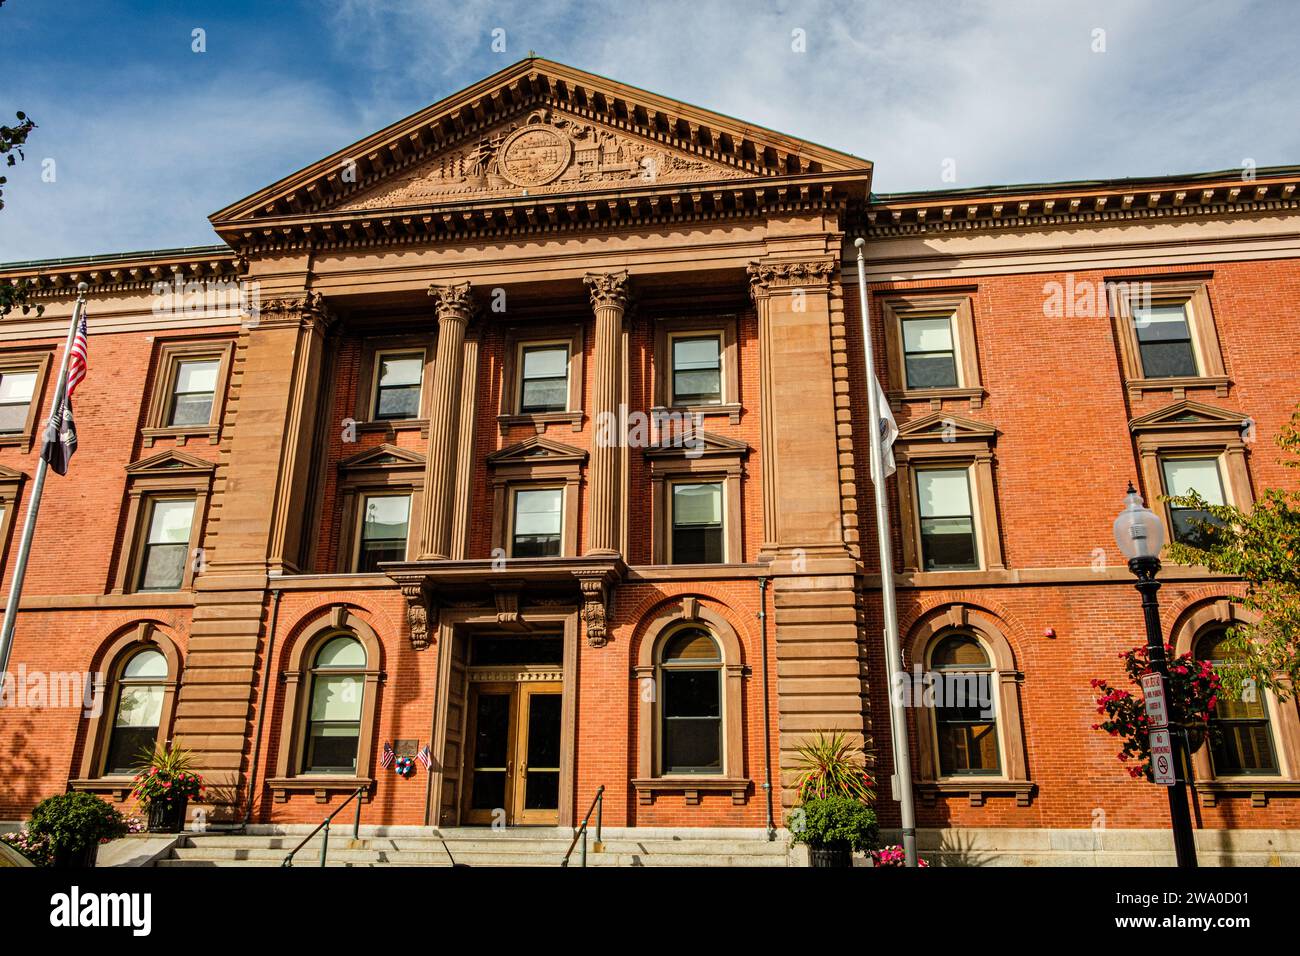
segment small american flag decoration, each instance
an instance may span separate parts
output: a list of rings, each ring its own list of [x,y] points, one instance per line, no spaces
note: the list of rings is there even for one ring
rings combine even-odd
[[[416,758],[419,760],[426,770],[426,771],[430,769],[431,761],[431,754],[428,745],[426,745],[416,754]]]
[[[396,755],[394,750],[389,742],[385,742],[380,762],[382,768],[387,769],[393,765]]]

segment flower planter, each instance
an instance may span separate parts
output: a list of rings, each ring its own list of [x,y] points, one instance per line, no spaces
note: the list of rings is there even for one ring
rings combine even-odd
[[[810,851],[810,862],[812,867],[848,868],[852,866],[852,856],[850,848],[846,846],[811,846]]]
[[[65,869],[70,868],[89,868],[95,866],[99,844],[96,840],[83,847],[72,849],[60,846],[53,851],[51,864],[53,868]]]
[[[179,833],[185,821],[188,798],[183,798],[177,800],[155,801],[150,804],[148,810],[148,832],[155,833]]]

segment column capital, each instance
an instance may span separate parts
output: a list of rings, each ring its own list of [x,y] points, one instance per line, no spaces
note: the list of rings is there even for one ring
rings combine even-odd
[[[584,284],[588,287],[592,307],[612,306],[626,309],[631,299],[630,275],[627,270],[615,273],[587,273],[584,277]]]
[[[755,300],[783,290],[811,287],[823,288],[829,285],[838,271],[838,263],[831,259],[806,261],[752,261],[747,268],[751,295]]]
[[[459,320],[467,323],[474,310],[470,283],[466,281],[461,283],[451,283],[443,285],[432,283],[428,289],[429,296],[435,300],[437,313],[439,320]]]

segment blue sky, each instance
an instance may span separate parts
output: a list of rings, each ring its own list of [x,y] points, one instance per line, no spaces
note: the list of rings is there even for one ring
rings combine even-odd
[[[0,261],[213,243],[208,214],[537,50],[537,54],[872,159],[877,191],[1161,174],[1257,165],[1300,164],[1300,32],[1294,6],[1285,0],[1037,2],[787,2],[688,0],[595,3],[578,0],[334,2],[152,2],[8,0],[0,10],[0,113],[24,109],[38,122],[24,164],[10,171],[0,218]],[[192,51],[194,29],[205,31],[206,52]],[[504,30],[505,52],[493,51],[493,30]]]

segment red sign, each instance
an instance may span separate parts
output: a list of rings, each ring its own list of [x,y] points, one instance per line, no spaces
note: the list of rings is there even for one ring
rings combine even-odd
[[[1163,728],[1168,726],[1168,714],[1163,680],[1160,674],[1150,673],[1141,677],[1146,715],[1152,728]]]
[[[1173,764],[1173,756],[1170,735],[1168,729],[1154,729],[1150,731],[1149,742],[1154,782],[1160,785],[1173,785],[1176,781]]]

